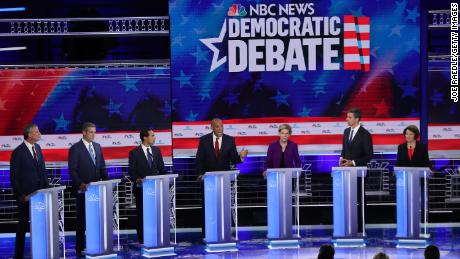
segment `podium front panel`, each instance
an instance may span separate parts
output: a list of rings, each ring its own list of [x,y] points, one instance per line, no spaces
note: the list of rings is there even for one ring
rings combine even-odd
[[[30,209],[31,229],[31,233],[32,237],[31,241],[32,251],[32,255],[36,258],[48,258],[48,252],[52,252],[47,249],[49,247],[48,242],[47,226],[50,222],[46,212],[48,204],[47,205],[46,193],[37,193],[31,197],[30,201],[31,211]]]
[[[288,239],[292,238],[292,172],[278,172],[274,171],[267,173],[267,206],[268,228],[268,239]]]

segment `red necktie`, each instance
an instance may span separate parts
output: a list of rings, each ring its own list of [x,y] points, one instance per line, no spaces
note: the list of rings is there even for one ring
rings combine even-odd
[[[217,159],[219,155],[219,140],[218,142],[219,138],[216,138],[215,145],[215,155]]]
[[[35,162],[38,164],[38,157],[34,146],[32,146],[33,154]]]

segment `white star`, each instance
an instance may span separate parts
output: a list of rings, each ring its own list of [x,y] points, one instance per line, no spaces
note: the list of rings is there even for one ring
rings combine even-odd
[[[226,33],[226,19],[225,19],[223,24],[218,38],[214,38],[200,39],[201,42],[205,45],[212,51],[213,51],[213,57],[211,66],[210,71],[211,72],[218,68],[220,66],[227,62],[227,57],[225,56],[220,59],[218,59],[219,53],[221,51],[212,44],[222,42],[224,37]]]

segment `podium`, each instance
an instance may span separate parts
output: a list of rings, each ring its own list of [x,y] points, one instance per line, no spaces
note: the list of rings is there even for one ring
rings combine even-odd
[[[396,191],[397,209],[397,247],[412,248],[425,248],[427,244],[426,236],[427,212],[427,178],[429,177],[431,170],[425,167],[395,167],[394,171],[396,175],[397,187]],[[425,203],[424,206],[425,230],[425,235],[421,238],[420,231],[421,192],[420,179],[424,178],[425,186],[423,194]]]
[[[299,248],[299,233],[297,233],[297,237],[294,238],[292,232],[292,180],[293,178],[297,179],[296,190],[296,202],[298,203],[299,190],[298,187],[299,186],[298,181],[299,175],[302,170],[301,168],[272,168],[267,170],[267,203],[268,243],[268,248]],[[296,217],[298,220],[299,210],[299,204],[296,204]],[[297,231],[299,231],[299,226],[297,221]]]
[[[31,240],[31,250],[32,258],[50,258],[54,259],[60,258],[59,239],[59,225],[60,221],[59,213],[60,211],[58,199],[58,193],[63,191],[66,187],[64,186],[41,189],[31,194],[30,201],[30,218]],[[65,248],[63,252],[65,255]]]
[[[175,191],[175,178],[179,176],[176,174],[167,174],[165,175],[147,176],[143,181],[143,212],[144,244],[142,250],[142,255],[145,257],[154,257],[175,255],[174,248],[170,243],[170,201],[171,197],[170,192],[170,182],[173,181],[174,189]]]
[[[118,183],[122,180],[116,179],[103,181],[93,182],[87,185],[87,190],[85,194],[86,231],[86,258],[97,258],[102,256],[105,258],[116,257],[117,253],[113,249],[113,185]]]
[[[237,251],[237,241],[232,238],[231,231],[231,219],[232,215],[231,210],[232,205],[231,184],[232,181],[237,181],[236,178],[239,173],[239,170],[233,170],[229,171],[218,171],[208,172],[204,174],[205,204],[205,235],[206,251],[211,252]],[[235,197],[234,202],[235,214],[237,209],[236,198],[237,192],[235,187]],[[237,228],[237,219],[235,223]]]
[[[364,200],[364,178],[367,172],[367,167],[332,167],[333,187],[333,229],[334,245],[337,247],[364,247],[365,245],[364,239],[365,233]],[[357,185],[358,177],[362,177],[361,194],[362,200],[361,213],[363,225],[363,235],[359,237],[357,232],[358,228],[357,197]]]

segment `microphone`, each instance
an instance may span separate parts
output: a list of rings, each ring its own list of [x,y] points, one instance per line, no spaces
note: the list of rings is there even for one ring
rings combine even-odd
[[[409,149],[412,149],[412,146],[409,146]]]

